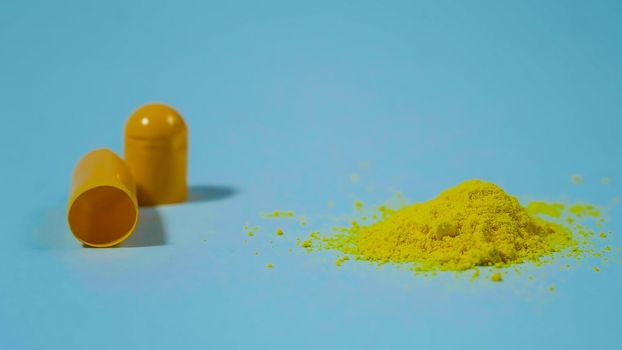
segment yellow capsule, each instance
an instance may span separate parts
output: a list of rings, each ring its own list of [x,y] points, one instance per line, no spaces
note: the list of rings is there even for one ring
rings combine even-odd
[[[172,107],[159,103],[151,103],[138,108],[127,121],[125,129],[125,159],[136,182],[138,202],[141,205],[153,205],[173,203],[185,201],[187,196],[187,185],[186,181],[187,167],[188,135],[187,127],[181,115]]]
[[[106,247],[113,246],[121,242],[131,235],[137,223],[138,217],[138,209],[135,183],[126,165],[121,158],[108,149],[100,149],[91,152],[84,156],[78,163],[73,173],[67,215],[69,226],[75,237],[84,244],[95,247]]]

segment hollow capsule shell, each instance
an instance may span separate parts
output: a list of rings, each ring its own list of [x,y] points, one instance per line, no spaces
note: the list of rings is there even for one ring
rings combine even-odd
[[[127,122],[125,130],[125,159],[136,182],[138,201],[139,205],[153,205],[173,203],[185,201],[187,196],[187,185],[186,181],[187,167],[188,137],[187,127],[181,115],[172,107],[158,103],[153,103],[142,106],[131,115]]]
[[[106,149],[98,149],[87,154],[78,162],[73,173],[69,198],[67,215],[69,227],[76,238],[86,245],[96,247],[109,247],[120,243],[130,236],[136,226],[138,218],[138,208],[135,184],[129,170],[123,160],[110,150]]]

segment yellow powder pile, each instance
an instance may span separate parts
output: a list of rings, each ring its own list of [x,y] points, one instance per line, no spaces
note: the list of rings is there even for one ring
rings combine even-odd
[[[461,271],[480,266],[502,266],[529,261],[538,262],[543,257],[576,245],[570,230],[557,223],[549,222],[527,211],[516,198],[506,193],[494,183],[477,180],[469,180],[443,192],[436,198],[427,202],[414,204],[386,214],[382,220],[366,226],[353,222],[352,226],[341,230],[336,234],[316,239],[322,249],[335,249],[361,260],[398,263],[413,263],[419,271]],[[559,207],[539,205],[553,217],[558,215]],[[311,244],[305,241],[306,248]],[[532,208],[535,213],[538,208]]]
[[[296,233],[289,222],[288,236],[282,228],[276,228],[276,234],[281,240],[294,242],[307,253],[329,250],[340,252],[335,261],[336,266],[348,265],[357,260],[367,261],[381,265],[389,263],[405,267],[426,275],[434,275],[440,271],[468,271],[471,281],[480,278],[480,272],[493,282],[503,282],[511,271],[520,274],[526,268],[554,262],[557,258],[565,259],[560,266],[560,271],[573,268],[572,262],[590,257],[601,266],[607,266],[614,261],[622,263],[619,254],[622,248],[613,246],[612,231],[602,232],[606,221],[599,208],[585,203],[574,203],[568,204],[539,201],[530,201],[524,208],[517,199],[493,183],[479,180],[469,180],[444,191],[428,202],[409,204],[399,192],[383,206],[369,207],[359,200],[354,202],[355,218],[323,216],[323,221],[327,219],[342,221],[347,218],[348,226],[332,227],[331,233],[322,230],[306,231],[307,219],[290,211],[277,210],[261,216],[273,220],[297,221],[306,233],[302,236]],[[251,236],[257,228],[243,227]],[[600,271],[600,266],[592,266],[594,271]]]

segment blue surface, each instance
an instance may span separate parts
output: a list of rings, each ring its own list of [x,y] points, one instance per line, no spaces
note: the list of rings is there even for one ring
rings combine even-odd
[[[550,199],[569,198],[607,204],[621,192],[622,23],[620,1],[498,1],[308,2],[197,2],[121,1],[8,1],[0,2],[0,100],[3,110],[1,147],[3,199],[0,203],[3,226],[0,248],[0,349],[232,348],[439,348],[574,349],[619,347],[622,284],[620,264],[613,262],[594,274],[591,261],[570,272],[551,267],[535,271],[534,283],[518,277],[496,285],[485,281],[472,284],[447,274],[428,280],[391,267],[379,268],[350,261],[338,269],[331,254],[288,253],[294,235],[331,224],[321,217],[351,214],[353,198],[377,204],[399,189],[411,200],[424,200],[462,180],[475,177],[495,181],[512,193]],[[152,100],[170,102],[186,117],[191,133],[190,177],[192,202],[142,211],[141,224],[130,242],[117,249],[84,249],[73,239],[65,223],[65,204],[71,169],[81,156],[94,148],[109,147],[120,153],[124,121],[135,107]],[[270,235],[280,223],[261,219],[259,214],[278,208],[308,215],[308,229],[291,223],[283,240],[247,239],[241,227],[261,224],[260,234]],[[619,205],[611,213],[610,229],[620,232]],[[574,172],[583,175],[585,182],[577,187],[568,180]],[[613,178],[609,187],[598,183],[603,175]],[[370,163],[366,172],[357,168],[360,161]],[[545,290],[551,283],[558,288],[554,294]],[[358,183],[350,180],[353,173],[361,174]],[[614,245],[622,246],[622,240],[614,235]]]

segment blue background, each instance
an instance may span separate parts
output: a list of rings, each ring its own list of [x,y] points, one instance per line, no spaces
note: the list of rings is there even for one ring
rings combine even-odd
[[[0,79],[2,180],[0,266],[0,349],[226,348],[444,348],[619,348],[622,281],[619,263],[613,262],[595,274],[591,260],[571,271],[560,271],[554,266],[532,271],[537,279],[509,278],[499,285],[483,280],[473,283],[445,274],[430,279],[415,277],[407,271],[349,261],[339,268],[334,265],[335,255],[289,252],[294,237],[331,224],[331,217],[352,214],[354,198],[377,204],[399,189],[411,200],[425,200],[467,178],[482,178],[498,183],[511,193],[547,199],[568,198],[606,204],[619,195],[622,169],[619,161],[622,89],[622,1],[330,1],[294,2],[30,1],[5,0],[0,3]],[[93,148],[108,147],[121,153],[124,121],[135,108],[148,101],[164,101],[176,107],[186,118],[191,134],[190,166],[191,202],[141,211],[141,223],[131,240],[118,249],[84,249],[73,239],[65,223],[65,207],[71,171],[79,158]],[[308,227],[262,219],[260,213],[276,209],[292,210],[309,217]],[[246,238],[243,225],[262,226],[255,239]],[[619,231],[619,207],[613,207],[610,228]],[[277,226],[285,227],[286,235],[268,244]],[[583,185],[571,185],[570,174],[583,174]],[[602,176],[613,178],[609,187],[599,184]],[[622,245],[614,233],[614,245]]]

